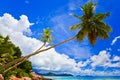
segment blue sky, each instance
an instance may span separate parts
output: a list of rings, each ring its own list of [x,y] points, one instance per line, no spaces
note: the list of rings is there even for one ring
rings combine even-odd
[[[82,15],[82,13],[79,7],[79,6],[83,5],[90,0],[51,0],[53,1],[47,0],[41,0],[37,1],[33,0],[18,0],[14,1],[10,0],[3,0],[5,1],[0,1],[0,23],[1,27],[0,34],[5,35],[3,36],[9,35],[11,39],[11,41],[21,48],[23,55],[25,55],[34,51],[42,42],[38,40],[44,28],[50,27],[53,31],[52,35],[54,36],[53,44],[57,43],[61,41],[69,38],[73,36],[78,32],[76,31],[71,31],[70,32],[69,27],[80,22],[78,20],[72,16],[70,14],[74,13],[80,15]],[[78,74],[83,73],[81,74],[102,75],[106,75],[110,72],[112,73],[108,75],[116,75],[120,74],[120,45],[119,47],[120,41],[120,27],[119,29],[120,21],[119,23],[120,15],[119,17],[120,12],[119,7],[120,1],[118,0],[113,1],[113,0],[106,1],[104,0],[92,0],[90,1],[96,2],[98,3],[96,9],[96,13],[110,11],[111,13],[110,17],[109,17],[104,21],[107,23],[111,26],[113,30],[110,34],[110,38],[107,40],[98,40],[95,46],[93,48],[89,43],[86,37],[82,43],[77,42],[77,40],[72,41],[64,44],[49,51],[42,55],[43,54],[34,57],[30,59],[32,61],[34,70],[35,69],[42,70],[54,71],[65,72],[69,72],[74,74]],[[58,64],[58,62],[62,61],[63,58],[63,64]],[[62,67],[66,65],[69,65],[69,67]],[[48,61],[47,59],[43,59],[43,57],[48,58]],[[70,69],[74,69],[72,71],[68,70]],[[47,62],[50,65],[46,65]],[[51,55],[53,56],[55,57],[51,57]],[[96,73],[94,72],[98,72],[98,74]],[[55,58],[52,60],[50,59]],[[38,60],[38,62],[35,61]]]

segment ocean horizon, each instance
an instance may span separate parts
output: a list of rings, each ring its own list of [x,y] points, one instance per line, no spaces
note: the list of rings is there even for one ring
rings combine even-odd
[[[120,76],[45,76],[43,77],[48,78],[54,80],[120,80]]]

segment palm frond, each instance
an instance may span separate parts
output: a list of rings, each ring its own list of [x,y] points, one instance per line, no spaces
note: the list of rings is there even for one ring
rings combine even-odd
[[[98,32],[97,35],[100,39],[108,39],[109,37],[109,35],[105,32],[101,31],[103,32]]]
[[[82,27],[82,23],[78,24],[76,24],[70,27],[69,29],[72,30],[80,29]]]
[[[85,37],[87,36],[88,32],[87,28],[83,28],[78,32],[77,36],[77,40],[81,42],[82,42]]]
[[[95,14],[94,19],[96,21],[102,21],[103,20],[110,15],[110,12],[106,12],[108,13],[101,13]]]
[[[106,30],[105,28],[106,32],[112,32],[112,28],[108,25],[106,25]]]
[[[72,16],[74,16],[76,18],[81,19],[81,17],[75,14],[72,14]]]
[[[93,16],[93,13],[95,9],[96,5],[96,4],[91,3],[93,2],[89,2],[82,7],[81,8],[83,9],[84,15],[88,16],[89,17]]]

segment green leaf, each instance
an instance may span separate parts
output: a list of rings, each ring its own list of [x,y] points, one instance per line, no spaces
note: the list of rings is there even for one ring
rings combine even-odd
[[[74,16],[76,18],[81,19],[81,17],[75,14],[72,14],[72,16]]]
[[[110,15],[110,12],[106,12],[108,13],[99,13],[94,16],[94,20],[101,21],[103,20]]]
[[[82,26],[82,24],[76,24],[72,26],[68,29],[73,30],[80,29]]]

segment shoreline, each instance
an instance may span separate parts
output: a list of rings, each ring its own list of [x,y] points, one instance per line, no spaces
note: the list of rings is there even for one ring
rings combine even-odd
[[[17,77],[13,75],[11,75],[9,80],[39,80],[37,79],[44,80],[52,80],[52,79],[44,77],[44,76],[36,74],[35,72],[31,72],[32,77],[31,78],[29,77]],[[5,80],[4,76],[1,74],[0,75],[0,80]]]

